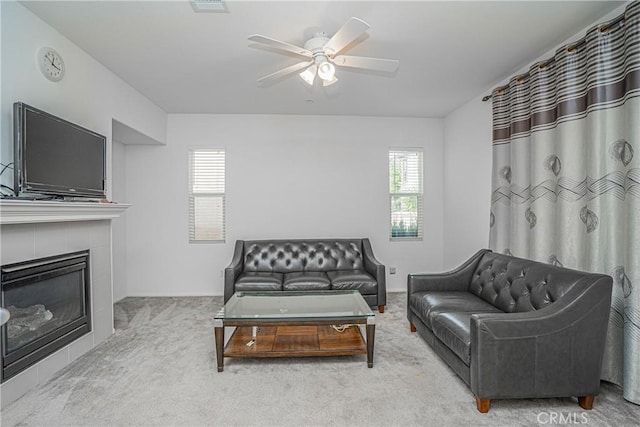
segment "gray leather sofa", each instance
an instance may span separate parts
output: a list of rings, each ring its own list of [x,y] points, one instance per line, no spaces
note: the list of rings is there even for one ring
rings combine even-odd
[[[377,307],[382,314],[386,303],[386,287],[385,266],[375,258],[368,238],[360,239],[286,240],[236,240],[233,258],[225,272],[224,298],[226,302],[237,291],[295,291],[318,290],[358,290],[370,306]]]
[[[538,398],[575,396],[583,409],[592,409],[594,396],[599,393],[601,368],[611,300],[612,278],[605,275],[587,273],[481,250],[453,272],[441,274],[412,274],[408,276],[407,314],[412,331],[416,331],[469,386],[475,396],[478,410],[485,413],[489,410],[491,399]]]

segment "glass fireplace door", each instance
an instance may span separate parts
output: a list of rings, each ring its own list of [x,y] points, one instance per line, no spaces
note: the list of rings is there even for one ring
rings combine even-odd
[[[9,311],[11,316],[8,322],[2,326],[2,346],[3,380],[11,376],[79,337],[90,330],[88,250],[76,253],[2,266],[2,306]]]

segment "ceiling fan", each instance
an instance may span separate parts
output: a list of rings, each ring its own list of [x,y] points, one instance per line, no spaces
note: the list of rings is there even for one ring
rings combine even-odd
[[[323,86],[328,86],[338,81],[335,75],[335,66],[390,73],[396,72],[400,62],[397,60],[357,56],[339,55],[354,41],[363,35],[369,29],[369,25],[361,19],[352,17],[330,38],[323,32],[317,33],[301,47],[277,40],[258,34],[251,35],[248,39],[254,42],[282,51],[295,54],[307,59],[282,69],[258,79],[258,83],[266,83],[273,82],[292,73],[303,70],[299,75],[308,85],[313,85],[316,75],[322,80]]]

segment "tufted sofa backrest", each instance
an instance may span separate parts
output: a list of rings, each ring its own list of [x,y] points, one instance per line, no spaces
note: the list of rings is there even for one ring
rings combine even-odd
[[[559,299],[579,280],[589,274],[530,260],[489,252],[482,256],[471,280],[469,291],[480,297],[504,312],[526,312],[541,309]]]
[[[337,239],[333,240],[264,240],[244,241],[244,272],[275,272],[279,273],[313,271],[330,271],[363,269],[362,244],[362,239]]]

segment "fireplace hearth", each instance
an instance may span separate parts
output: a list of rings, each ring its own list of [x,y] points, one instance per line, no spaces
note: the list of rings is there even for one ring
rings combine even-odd
[[[2,370],[1,375],[2,383],[6,380],[85,334],[91,331],[90,297],[89,250],[76,252],[5,265],[1,266],[1,304],[11,315],[8,322],[2,326],[1,336]]]

